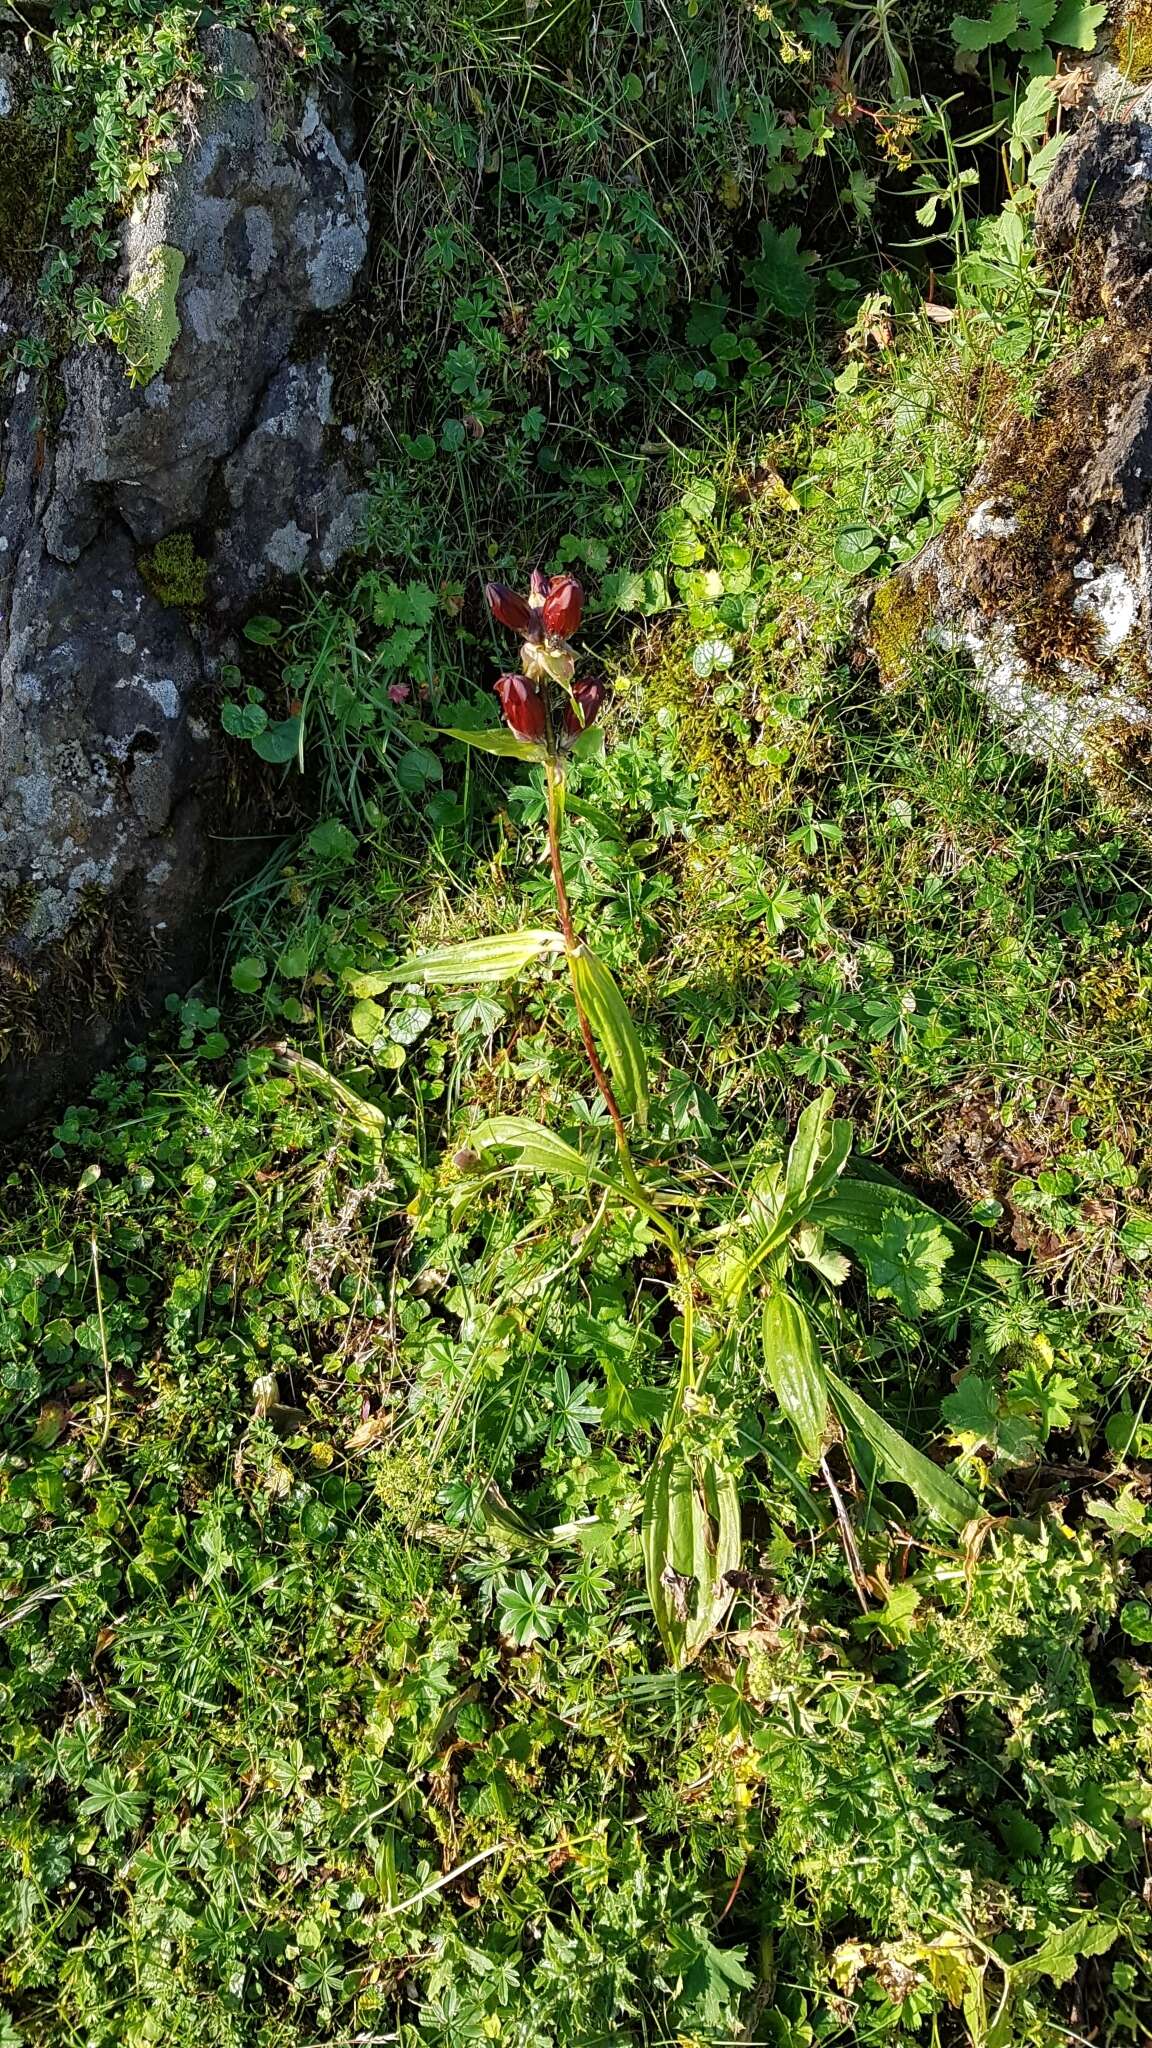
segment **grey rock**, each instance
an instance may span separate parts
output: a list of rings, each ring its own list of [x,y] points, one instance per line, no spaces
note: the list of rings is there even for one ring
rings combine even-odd
[[[176,305],[181,328],[168,360],[143,390],[130,388],[119,354],[109,348],[76,352],[65,367],[67,404],[61,439],[67,451],[49,516],[66,547],[89,526],[94,485],[102,486],[134,537],[145,545],[200,519],[214,471],[239,445],[270,379],[283,364],[306,315],[333,311],[348,300],[367,251],[367,212],[363,173],[345,158],[311,94],[283,137],[275,120],[258,48],[243,32],[216,28],[205,32],[214,70],[246,84],[250,97],[208,98],[201,112],[200,137],[176,176],[160,185],[124,229],[123,284],[127,289],[165,249],[179,249],[185,262]]]
[[[1079,766],[1143,813],[1152,758],[1152,126],[1104,121],[1089,114],[1061,152],[1041,198],[1036,225],[1046,260],[1055,275],[1073,266],[1072,289],[1082,311],[1109,316],[1072,357],[1058,364],[1042,383],[1027,418],[1015,414],[998,427],[959,513],[922,553],[873,594],[866,630],[887,681],[907,676],[925,644],[954,651],[1020,748],[1064,766]]]
[[[213,715],[197,702],[231,644],[231,630],[285,575],[329,573],[354,542],[365,501],[351,450],[332,418],[330,375],[317,324],[349,299],[367,251],[366,189],[338,108],[311,95],[292,111],[266,78],[260,47],[244,33],[214,27],[203,33],[210,74],[229,88],[206,92],[186,158],[123,227],[119,289],[156,301],[157,319],[140,329],[151,375],[134,388],[112,346],[77,348],[61,366],[65,403],[58,429],[45,434],[42,384],[27,370],[0,386],[0,904],[21,907],[5,917],[0,952],[33,973],[101,895],[131,908],[144,956],[160,933],[178,979],[182,932],[204,907],[212,858],[206,822],[217,763]],[[145,552],[172,534],[187,534],[206,563],[208,606],[194,618],[159,601],[149,585]],[[0,252],[0,350],[35,327],[34,311],[3,273]],[[8,61],[0,69],[7,105],[20,91],[20,73]],[[307,361],[292,361],[305,322],[311,339]]]
[[[273,575],[327,576],[353,543],[367,507],[368,494],[358,488],[345,459],[347,444],[340,435],[333,449],[332,376],[324,358],[286,365],[270,382],[252,430],[221,471],[228,511],[213,558],[212,587],[218,603],[237,611],[250,604]]]
[[[1109,120],[1090,111],[1060,153],[1036,203],[1037,248],[1057,284],[1070,287],[1074,312],[1089,319],[1104,312],[1115,327],[1140,328],[1152,321],[1152,127],[1141,119]]]

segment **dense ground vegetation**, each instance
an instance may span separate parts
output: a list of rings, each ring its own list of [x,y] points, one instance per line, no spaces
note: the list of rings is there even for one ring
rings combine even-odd
[[[884,690],[860,648],[859,595],[948,517],[988,435],[1072,338],[1058,291],[1031,263],[1030,209],[1104,8],[1039,0],[953,21],[951,9],[608,2],[532,8],[233,0],[213,15],[262,33],[287,91],[338,66],[354,99],[375,200],[373,275],[339,341],[342,410],[375,452],[374,510],[355,571],[254,621],[219,714],[238,766],[281,778],[297,825],[222,918],[219,978],[172,1004],[171,1022],[0,1169],[0,1381],[8,1454],[0,1489],[0,2043],[295,2048],[306,2042],[579,2044],[1140,2042],[1152,2023],[1145,1834],[1152,1812],[1147,1375],[1152,1198],[1147,839],[1130,802],[1013,754],[941,656]],[[407,952],[552,920],[541,768],[472,752],[443,729],[490,726],[502,649],[480,599],[485,575],[516,582],[537,562],[589,587],[585,641],[613,699],[571,778],[566,829],[571,906],[628,997],[654,1083],[644,1158],[716,1261],[767,1190],[803,1108],[825,1087],[855,1127],[856,1171],[889,1194],[848,1255],[808,1238],[808,1306],[836,1371],[975,1499],[959,1532],[874,1458],[805,1455],[780,1414],[755,1343],[725,1347],[698,1420],[739,1469],[743,1548],[726,1622],[685,1670],[669,1668],[643,1586],[641,1498],[671,1397],[684,1301],[651,1218],[562,1177],[476,1179],[469,1135],[493,1114],[536,1116],[590,1159],[612,1151],[557,968],[455,989],[392,973]],[[196,5],[108,0],[27,13],[40,72],[45,334],[15,341],[12,367],[132,326],[103,270],[117,214],[177,150],[203,90]]]

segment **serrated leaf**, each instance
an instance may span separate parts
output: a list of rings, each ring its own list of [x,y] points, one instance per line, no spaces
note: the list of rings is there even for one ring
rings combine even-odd
[[[1001,4],[995,5],[987,19],[978,19],[965,16],[954,17],[950,27],[956,49],[979,53],[1005,40],[1017,27],[1020,17],[1020,9],[1014,0],[1001,0]]]
[[[350,974],[344,978],[353,996],[371,999],[394,985],[415,981],[447,986],[465,986],[496,983],[513,977],[537,960],[564,947],[561,935],[545,930],[531,929],[445,946],[409,956],[392,967]]]
[[[263,981],[266,971],[266,963],[260,956],[243,956],[235,962],[231,970],[231,985],[238,991],[245,994],[255,993]]]
[[[494,755],[535,762],[544,761],[547,751],[541,743],[524,741],[505,728],[464,729],[460,728],[439,728],[440,735],[458,741],[474,749]]]
[[[799,251],[800,229],[796,224],[780,232],[763,220],[760,229],[760,258],[748,267],[748,278],[760,298],[762,309],[772,310],[789,319],[801,319],[807,313],[815,293],[815,286],[806,266],[814,259],[809,253]]]
[[[882,1228],[885,1214],[893,1210],[906,1217],[918,1216],[927,1220],[941,1232],[951,1248],[958,1278],[968,1279],[978,1258],[978,1248],[959,1227],[938,1214],[892,1176],[873,1166],[871,1162],[854,1161],[854,1172],[841,1178],[834,1187],[823,1189],[810,1208],[809,1219],[860,1256],[865,1243],[875,1238]],[[945,1287],[956,1284],[945,1271]]]
[[[523,195],[533,192],[538,182],[538,171],[535,162],[527,156],[522,156],[503,164],[501,169],[500,180],[505,189],[519,195]]]
[[[967,1372],[959,1381],[954,1391],[941,1401],[941,1415],[948,1426],[951,1439],[964,1451],[973,1451],[984,1446],[997,1455],[998,1462],[1024,1463],[1037,1455],[1043,1435],[1033,1420],[1021,1415],[1013,1415],[999,1399],[995,1388],[975,1372]]]
[[[726,1579],[740,1567],[740,1505],[735,1473],[730,1467],[705,1456],[693,1458],[680,1449],[664,1447],[658,1455],[646,1484],[641,1535],[648,1593],[664,1647],[674,1668],[683,1669],[696,1657],[721,1623],[734,1595]]]
[[[958,1533],[981,1512],[978,1501],[967,1490],[924,1455],[835,1374],[828,1371],[827,1378],[831,1399],[851,1444],[854,1433],[863,1439],[881,1471],[890,1479],[907,1486],[927,1513],[942,1525]]]
[[[885,1214],[879,1231],[873,1238],[862,1240],[857,1248],[866,1271],[871,1291],[880,1298],[892,1299],[905,1314],[914,1317],[943,1306],[942,1273],[952,1253],[947,1237],[931,1216],[905,1214],[892,1207]]]
[[[762,1322],[763,1357],[768,1379],[806,1457],[818,1462],[823,1447],[828,1410],[828,1381],[817,1347],[809,1319],[795,1299],[782,1287],[774,1288],[765,1301]]]
[[[1113,1947],[1122,1931],[1118,1921],[1105,1919],[1092,1912],[1085,1912],[1064,1927],[1052,1930],[1037,1951],[1020,1959],[1014,1967],[1017,1974],[1026,1980],[1042,1974],[1058,1984],[1068,1983],[1075,1974],[1081,1959],[1105,1954]]]
[[[965,1448],[972,1449],[996,1443],[1000,1417],[1000,1408],[994,1387],[978,1373],[968,1372],[961,1378],[953,1392],[942,1399],[941,1412],[955,1441]]]
[[[645,1054],[627,1007],[610,970],[583,944],[570,957],[571,970],[578,997],[585,1011],[597,1045],[610,1070],[621,1110],[645,1125],[649,1109],[649,1086]]]
[[[835,49],[840,45],[842,31],[831,13],[826,9],[803,8],[799,15],[799,27],[809,39],[826,48]]]
[[[619,571],[603,578],[600,585],[598,610],[629,612],[637,612],[644,616],[651,616],[669,610],[671,601],[666,581],[661,571],[650,569],[641,572]]]
[[[1047,27],[1047,40],[1052,43],[1086,52],[1095,51],[1098,30],[1107,18],[1108,10],[1105,0],[1093,0],[1093,4],[1084,4],[1084,0],[1065,0]]]

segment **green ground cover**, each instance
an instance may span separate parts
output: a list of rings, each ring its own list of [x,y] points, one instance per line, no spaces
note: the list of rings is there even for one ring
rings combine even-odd
[[[1060,122],[1055,82],[1101,30],[1101,7],[996,8],[989,23],[887,8],[415,9],[237,3],[217,15],[261,30],[285,81],[341,63],[359,99],[377,226],[371,277],[340,339],[342,403],[379,450],[365,553],[336,588],[296,592],[255,622],[219,713],[238,762],[280,782],[297,825],[225,914],[218,976],[173,1005],[169,1025],[8,1157],[0,1174],[0,1848],[0,2043],[301,2048],[304,2043],[706,2044],[1141,2042],[1151,2020],[1144,1832],[1152,1814],[1148,1468],[1149,856],[1139,788],[1097,789],[1012,753],[955,666],[920,649],[896,687],[863,655],[860,595],[947,519],[989,433],[1075,338],[1029,247],[1030,206]],[[442,736],[496,723],[491,685],[508,656],[480,588],[538,565],[585,581],[584,663],[613,693],[569,780],[563,856],[574,920],[620,983],[651,1081],[638,1167],[693,1249],[687,1284],[650,1212],[571,1175],[477,1177],[485,1123],[531,1117],[607,1173],[613,1134],[585,1060],[561,963],[461,987],[401,969],[408,954],[555,922],[543,767]],[[46,215],[48,343],[116,332],[98,267],[116,212],[162,165],[200,88],[196,6],[108,4],[30,15],[68,212]],[[727,1285],[725,1260],[757,1243],[797,1121],[827,1088],[855,1134],[847,1178],[878,1191],[867,1218],[790,1234],[791,1286],[847,1395],[806,1445],[761,1345],[760,1300]],[[687,1664],[662,1640],[645,1585],[645,1489],[675,1408],[687,1302],[709,1370],[686,1427],[738,1494],[742,1545],[724,1617]],[[855,1397],[929,1460],[932,1479],[857,1420]],[[949,1520],[948,1481],[974,1504]]]

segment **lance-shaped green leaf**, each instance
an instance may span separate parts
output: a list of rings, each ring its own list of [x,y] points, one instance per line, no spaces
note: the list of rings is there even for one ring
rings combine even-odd
[[[468,1133],[467,1143],[487,1164],[492,1153],[511,1152],[516,1156],[508,1162],[509,1170],[537,1172],[575,1180],[584,1185],[606,1184],[592,1162],[542,1124],[532,1119],[500,1115],[487,1120]]]
[[[559,934],[545,930],[530,929],[444,946],[408,956],[392,967],[345,976],[350,992],[359,999],[375,997],[390,987],[419,980],[444,986],[465,986],[498,982],[514,977],[538,959],[562,950],[563,941]]]
[[[854,1438],[863,1440],[881,1474],[910,1488],[924,1510],[943,1526],[957,1533],[981,1513],[980,1503],[967,1490],[911,1444],[850,1387],[831,1372],[827,1376],[831,1398],[851,1446]]]
[[[829,1117],[834,1092],[826,1090],[808,1106],[799,1118],[786,1161],[783,1203],[790,1225],[798,1222],[811,1204],[833,1185],[842,1171],[851,1147],[852,1129],[848,1121]]]
[[[438,729],[442,736],[461,742],[474,749],[494,755],[534,762],[543,761],[546,757],[546,749],[542,743],[523,740],[509,730],[502,727],[475,729],[445,728]]]
[[[658,1455],[645,1487],[642,1533],[647,1589],[664,1647],[675,1669],[681,1669],[691,1662],[720,1625],[734,1595],[727,1576],[738,1570],[740,1558],[740,1501],[734,1470],[706,1456],[694,1457],[676,1447],[664,1447]]]
[[[834,1188],[851,1151],[852,1127],[848,1121],[829,1117],[834,1091],[827,1090],[806,1107],[798,1122],[778,1187],[762,1204],[764,1213],[757,1220],[762,1233],[759,1243],[739,1261],[730,1264],[723,1289],[730,1299],[738,1299],[759,1271],[781,1250],[796,1229],[813,1218],[815,1206]]]
[[[649,1086],[645,1054],[627,1007],[610,970],[581,943],[569,959],[576,992],[590,1024],[595,1041],[608,1066],[621,1109],[643,1125],[647,1120],[649,1105]]]
[[[810,1321],[800,1304],[782,1287],[774,1287],[765,1301],[762,1323],[763,1355],[768,1379],[806,1457],[816,1462],[822,1453],[828,1410],[828,1383]]]

